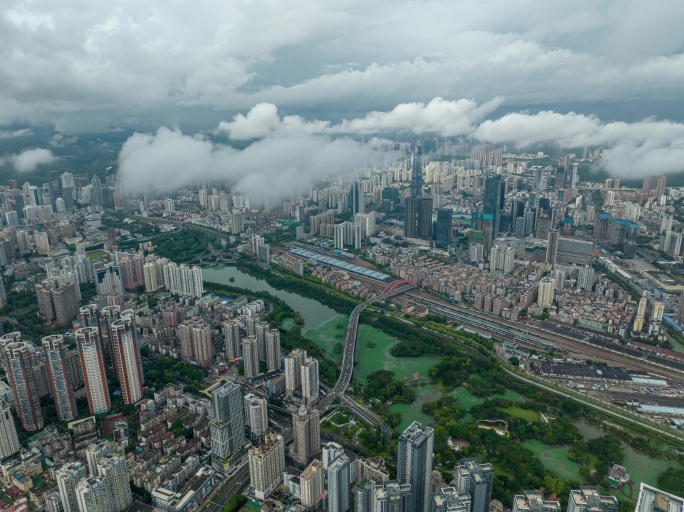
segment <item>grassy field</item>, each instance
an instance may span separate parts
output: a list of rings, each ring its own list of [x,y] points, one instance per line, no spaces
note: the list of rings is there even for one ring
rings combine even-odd
[[[536,411],[525,409],[518,407],[512,406],[500,410],[507,412],[514,419],[522,419],[528,422],[539,422],[539,415]]]
[[[349,317],[345,315],[340,315],[329,320],[318,327],[304,330],[304,336],[313,341],[324,350],[328,357],[334,361],[341,361],[342,357],[342,352],[335,353],[335,345],[339,343],[344,344]]]
[[[401,380],[404,376],[411,377],[416,371],[422,377],[429,376],[429,370],[437,363],[436,359],[424,357],[412,358],[397,358],[391,355],[391,348],[399,341],[379,330],[367,325],[360,325],[356,351],[354,377],[358,381],[365,382],[369,374],[378,370],[388,370],[393,372],[396,379]]]
[[[625,456],[623,464],[634,483],[634,487],[637,491],[634,497],[638,494],[638,490],[642,482],[651,485],[656,485],[658,475],[665,471],[670,467],[681,467],[676,464],[659,459],[652,458],[645,454],[637,451],[630,447],[625,450]]]
[[[482,398],[476,397],[469,392],[466,388],[462,387],[458,387],[448,395],[452,397],[457,399],[459,403],[464,409],[469,410],[473,407],[477,405],[482,404],[485,400]]]
[[[582,479],[579,473],[580,465],[568,460],[567,456],[570,446],[555,446],[547,445],[537,440],[529,440],[522,443],[527,449],[533,452],[535,456],[543,462],[546,469],[550,471],[554,471],[557,475],[565,479]]]
[[[525,400],[524,399],[521,395],[514,391],[510,390],[505,390],[507,391],[503,394],[495,394],[490,397],[493,398],[502,398],[508,400],[512,402],[522,402]]]
[[[399,412],[402,417],[398,430],[401,432],[407,428],[413,421],[417,421],[424,425],[428,425],[432,423],[432,418],[422,412],[422,407],[424,403],[437,400],[443,395],[431,385],[427,385],[418,388],[414,388],[416,392],[416,401],[411,404],[399,404],[393,405],[389,408],[391,412]]]

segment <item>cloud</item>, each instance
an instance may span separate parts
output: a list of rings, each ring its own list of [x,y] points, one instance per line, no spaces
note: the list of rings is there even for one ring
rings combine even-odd
[[[0,52],[0,123],[51,124],[68,133],[122,127],[147,130],[160,125],[186,126],[200,119],[211,125],[262,102],[275,104],[289,115],[304,115],[326,121],[365,116],[367,112],[383,111],[437,97],[469,98],[478,103],[500,96],[517,105],[562,104],[573,102],[632,102],[648,112],[653,102],[679,101],[684,75],[684,42],[678,22],[684,17],[684,2],[664,0],[647,4],[637,0],[556,2],[529,0],[523,8],[503,0],[433,0],[428,7],[410,0],[378,0],[371,5],[361,0],[300,1],[286,0],[269,4],[268,9],[251,0],[182,2],[122,0],[115,2],[28,2],[21,0],[5,0],[0,3],[0,32],[4,36]],[[647,38],[633,37],[637,33],[650,34]],[[367,124],[382,122],[369,117]]]
[[[231,122],[221,122],[217,131],[227,133],[232,140],[249,140],[263,138],[274,135],[296,133],[339,135],[366,135],[386,133],[407,132],[418,134],[434,134],[448,137],[452,136],[469,135],[474,130],[477,123],[503,103],[503,98],[495,98],[482,104],[466,99],[452,101],[437,97],[426,104],[421,102],[403,103],[386,112],[374,111],[361,118],[346,120],[334,125],[328,121],[313,120],[309,121],[300,116],[285,116],[281,118],[275,105],[268,103],[261,103],[253,107],[246,115],[237,114]]]
[[[226,184],[247,194],[256,203],[277,202],[307,190],[312,182],[321,177],[332,175],[351,175],[355,167],[370,161],[380,163],[388,157],[377,144],[365,145],[348,138],[333,139],[327,136],[293,133],[285,136],[262,139],[239,151],[228,146],[217,144],[203,136],[192,136],[167,128],[160,128],[155,134],[136,133],[125,142],[119,156],[118,178],[125,190],[132,193],[147,190],[166,193],[191,184],[218,182]]]
[[[29,149],[15,155],[11,155],[0,160],[0,163],[8,163],[14,166],[16,170],[22,173],[29,173],[34,171],[40,166],[53,162],[56,158],[49,149],[36,148],[34,149]]]
[[[20,137],[30,136],[34,134],[33,129],[24,128],[26,129],[22,129],[11,131],[0,131],[0,139],[8,139]]]

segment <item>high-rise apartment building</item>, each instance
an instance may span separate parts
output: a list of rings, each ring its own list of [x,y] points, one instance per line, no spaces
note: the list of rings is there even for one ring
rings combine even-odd
[[[223,324],[223,329],[225,344],[225,357],[230,360],[234,360],[240,358],[242,355],[242,351],[240,329],[239,321],[235,320],[229,320]]]
[[[280,331],[277,329],[272,329],[265,333],[265,344],[266,362],[268,371],[272,371],[281,369],[281,354]]]
[[[558,501],[552,501],[544,499],[544,495],[542,492],[534,490],[523,491],[523,494],[514,496],[512,512],[561,512],[562,508]]]
[[[101,414],[111,410],[111,405],[106,377],[104,350],[100,341],[99,334],[99,329],[96,327],[85,327],[75,331],[76,342],[79,350],[84,380],[91,414]]]
[[[20,446],[13,417],[9,406],[5,405],[0,408],[0,458],[5,458],[15,454],[20,450]]]
[[[250,449],[248,454],[250,477],[250,484],[257,499],[264,500],[282,481],[285,468],[285,461],[284,442],[282,436],[269,435],[261,446]]]
[[[432,467],[434,436],[434,430],[430,427],[422,427],[419,422],[414,422],[399,436],[398,445],[397,478],[400,484],[410,484],[414,495],[413,511],[418,512],[430,512],[432,499]]]
[[[254,394],[250,393],[244,397],[246,423],[252,433],[257,437],[265,435],[269,427],[268,422],[267,403],[265,399]]]
[[[555,281],[549,277],[545,277],[540,280],[538,287],[538,293],[537,304],[542,308],[547,308],[553,303],[554,297],[555,285]]]
[[[129,316],[123,316],[119,319],[114,320],[111,324],[112,348],[113,346],[112,359],[114,366],[118,369],[116,373],[119,377],[119,381],[123,402],[127,404],[133,404],[139,401],[143,396],[143,380],[141,371],[140,356],[136,337],[134,319]]]
[[[231,459],[241,449],[245,439],[245,428],[244,410],[241,387],[232,380],[215,389],[212,393],[212,403],[214,415],[214,421],[210,424],[211,430],[212,452],[212,463],[218,470],[223,470],[229,467]]]
[[[88,473],[87,468],[81,461],[67,463],[57,470],[56,475],[57,484],[62,505],[63,512],[79,512],[78,502],[76,488],[81,480],[87,477]]]
[[[354,485],[352,492],[352,500],[355,512],[374,511],[374,501],[375,487],[376,483],[371,479],[363,478]]]
[[[113,454],[102,457],[97,464],[99,476],[104,478],[108,484],[110,508],[113,512],[119,512],[127,509],[133,502],[126,461],[123,456],[116,454]]]
[[[319,398],[319,364],[317,359],[310,357],[306,357],[302,363],[301,372],[301,391],[303,403],[308,407],[317,402]]]
[[[665,492],[642,482],[640,488],[637,504],[635,512],[684,512],[684,495],[676,495]]]
[[[370,510],[374,512],[403,512],[416,511],[416,497],[410,483],[401,483],[394,480],[375,485],[373,496],[373,501]]]
[[[308,509],[313,509],[318,506],[322,499],[325,490],[324,483],[324,471],[322,462],[318,460],[314,460],[302,473],[300,477],[301,497],[301,502],[304,507]]]
[[[35,347],[28,342],[14,341],[6,344],[3,353],[3,360],[8,381],[13,392],[16,410],[24,429],[28,431],[35,431],[44,428],[44,419],[37,389],[37,384],[34,369],[36,365],[35,356]],[[15,339],[20,339],[19,332],[9,334]]]
[[[294,349],[289,355],[285,356],[284,360],[286,384],[286,392],[287,396],[292,397],[295,393],[301,389],[301,370],[303,361],[307,358],[306,351],[299,349]]]
[[[180,341],[180,349],[181,357],[187,361],[193,361],[202,367],[206,367],[210,366],[214,353],[212,339],[212,331],[211,327],[200,320],[194,319],[184,321],[178,327],[178,333]]]
[[[248,336],[242,341],[243,355],[243,360],[244,376],[248,379],[253,378],[260,374],[259,367],[259,357],[258,344],[256,336]]]
[[[57,414],[59,421],[72,421],[78,416],[72,392],[73,386],[71,382],[71,378],[66,359],[66,349],[63,342],[63,336],[59,335],[51,335],[42,338],[42,344],[46,355],[48,372],[50,380],[50,385],[55,403]]]
[[[351,460],[345,455],[340,455],[329,464],[328,469],[328,512],[346,512],[350,506],[350,494],[352,481],[351,478]]]
[[[255,326],[255,334],[257,341],[259,356],[259,361],[266,361],[266,334],[269,329],[268,322],[258,322]]]
[[[471,498],[469,494],[465,492],[459,492],[453,487],[441,488],[439,492],[433,494],[433,512],[471,512]]]
[[[35,290],[40,314],[45,318],[49,320],[53,320],[58,324],[65,325],[75,318],[79,310],[78,305],[78,301],[77,282],[61,282],[57,280],[50,279],[36,285]]]
[[[302,465],[306,465],[313,456],[320,452],[321,447],[320,438],[320,417],[319,412],[315,409],[308,410],[302,405],[297,412],[293,414],[293,458]]]
[[[605,495],[601,495],[597,487],[587,486],[580,486],[579,490],[571,490],[568,500],[567,512],[618,512],[619,508],[619,502],[615,496]]]
[[[494,473],[492,465],[487,463],[482,465],[474,458],[465,458],[460,460],[456,470],[456,490],[460,493],[468,493],[471,497],[472,502],[471,507],[471,512],[488,512],[491,500],[492,488]]]

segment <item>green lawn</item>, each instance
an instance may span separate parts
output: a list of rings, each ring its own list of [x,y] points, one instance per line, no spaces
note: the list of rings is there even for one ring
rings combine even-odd
[[[524,398],[516,392],[511,390],[506,390],[505,394],[495,394],[490,397],[493,398],[502,398],[509,401],[514,402],[523,402]]]
[[[527,440],[521,444],[532,451],[537,458],[541,460],[547,470],[555,472],[559,476],[565,479],[573,479],[582,480],[579,471],[580,465],[568,460],[567,455],[570,448],[570,445],[559,446],[547,445],[537,440]]]
[[[394,372],[395,379],[402,380],[405,376],[410,378],[416,371],[422,377],[427,377],[431,368],[437,363],[436,359],[424,357],[410,358],[395,358],[390,352],[392,347],[400,341],[368,325],[362,324],[359,330],[355,358],[354,380],[365,382],[369,374],[378,370],[388,370]]]
[[[458,387],[448,395],[458,400],[459,404],[466,410],[470,410],[474,406],[482,404],[485,400],[482,398],[476,397],[469,392],[466,388],[462,387]]]
[[[389,407],[391,412],[399,412],[402,418],[398,428],[399,433],[404,431],[413,421],[417,421],[424,425],[428,425],[432,423],[432,418],[422,412],[422,407],[424,403],[437,400],[443,395],[431,385],[428,385],[413,389],[416,391],[416,400],[411,404],[396,404]]]
[[[622,465],[625,467],[631,478],[634,482],[634,488],[637,492],[633,495],[635,499],[642,482],[651,485],[655,486],[657,482],[657,476],[670,467],[682,467],[677,464],[654,458],[628,447],[625,451],[625,457]]]
[[[305,330],[303,334],[307,338],[315,342],[320,348],[324,350],[327,356],[334,361],[341,361],[342,357],[342,352],[335,353],[335,346],[339,343],[344,344],[349,317],[345,315],[339,315],[329,320],[318,327]]]
[[[523,409],[519,407],[511,406],[500,410],[507,412],[514,419],[522,419],[528,422],[539,422],[539,414],[533,410]]]

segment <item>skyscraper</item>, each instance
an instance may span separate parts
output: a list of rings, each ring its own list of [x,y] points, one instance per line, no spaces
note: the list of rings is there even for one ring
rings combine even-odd
[[[488,512],[490,507],[493,480],[494,474],[492,464],[479,464],[476,458],[465,458],[460,460],[456,470],[456,491],[470,494],[472,501],[471,512]]]
[[[114,320],[111,324],[112,347],[113,347],[112,359],[114,366],[118,369],[116,373],[119,377],[119,381],[123,402],[126,404],[134,404],[142,398],[143,394],[143,381],[142,377],[139,352],[135,332],[135,327],[133,319],[129,316],[122,316],[120,319]]]
[[[301,372],[301,384],[302,398],[305,405],[309,407],[318,401],[319,395],[319,365],[318,360],[311,357],[307,357],[302,363]]]
[[[618,512],[619,508],[619,502],[615,496],[605,495],[601,495],[597,487],[587,486],[580,486],[579,490],[571,490],[568,500],[567,512]]]
[[[373,501],[370,510],[375,512],[379,511],[388,512],[398,512],[417,511],[416,495],[412,488],[411,484],[394,481],[390,481],[375,485],[373,492]]]
[[[242,353],[240,331],[240,326],[238,320],[229,320],[223,324],[223,329],[225,344],[225,356],[230,360],[232,360],[240,358]]]
[[[250,484],[257,499],[264,500],[282,481],[285,468],[284,445],[282,436],[269,435],[262,446],[250,449],[248,454],[250,478]]]
[[[214,415],[214,421],[210,424],[211,430],[212,452],[212,465],[220,470],[228,469],[233,455],[243,446],[245,438],[245,427],[244,411],[241,388],[235,382],[230,381],[215,389],[212,393],[212,403]]]
[[[268,421],[267,404],[266,400],[252,393],[250,393],[244,397],[245,412],[246,424],[254,435],[258,437],[265,435],[269,428]]]
[[[324,483],[324,471],[322,462],[318,460],[314,460],[302,473],[300,477],[301,495],[301,504],[308,509],[315,509],[321,500],[325,490]]]
[[[414,506],[412,510],[416,512],[430,512],[431,508],[432,495],[431,482],[434,435],[433,429],[429,427],[423,427],[417,422],[413,422],[400,436],[398,442],[398,452],[397,475],[398,481],[402,484],[410,484],[413,492],[414,500]]]
[[[551,277],[545,277],[540,280],[538,287],[538,295],[537,304],[542,308],[546,308],[550,306],[553,302],[554,298],[555,282]]]
[[[483,202],[483,222],[488,225],[491,222],[491,235],[487,238],[490,242],[499,236],[501,212],[504,206],[505,198],[505,184],[501,179],[501,175],[495,174],[486,176],[485,182]]]
[[[44,428],[44,419],[38,394],[34,370],[35,364],[35,347],[27,342],[16,341],[6,344],[3,355],[3,360],[9,384],[13,391],[16,409],[24,429],[28,431],[35,431]]]
[[[91,181],[92,188],[91,197],[91,205],[98,206],[102,207],[104,203],[103,199],[103,195],[101,182],[99,178],[95,174]]]
[[[3,406],[0,410],[0,458],[5,458],[15,454],[20,450],[20,446],[13,417],[9,406]]]
[[[437,213],[436,240],[436,247],[443,249],[447,249],[451,242],[452,216],[452,210],[447,208],[438,208]]]
[[[272,371],[277,369],[281,369],[281,354],[280,333],[278,329],[272,329],[266,333],[265,337],[266,351],[266,362],[268,370]]]
[[[410,190],[410,197],[414,198],[418,198],[422,197],[423,191],[422,167],[421,156],[421,147],[417,147],[415,152],[412,156],[412,170]]]
[[[302,405],[297,412],[293,414],[293,458],[301,464],[305,465],[316,454],[320,451],[320,417],[319,412],[315,409],[308,410]]]
[[[363,190],[362,183],[358,181],[354,181],[351,186],[351,194],[350,194],[352,210],[352,215],[361,214],[365,213],[364,193]]]
[[[293,396],[295,392],[301,388],[301,369],[303,361],[307,358],[306,351],[299,349],[294,349],[291,353],[284,358],[285,366],[286,388],[286,392],[289,397]]]
[[[248,379],[256,377],[259,373],[259,354],[256,336],[248,336],[242,341],[243,353],[243,360],[244,376]]]
[[[42,344],[46,354],[48,371],[50,379],[50,385],[55,403],[59,421],[73,421],[78,415],[73,397],[71,380],[66,362],[66,350],[63,343],[63,336],[59,335],[50,335],[42,338]]]
[[[329,512],[346,512],[350,506],[351,474],[351,460],[345,455],[341,455],[334,460],[328,467],[328,508]]]
[[[684,496],[679,496],[665,492],[642,482],[640,488],[637,504],[635,512],[684,512]]]
[[[99,337],[99,331],[97,327],[85,327],[75,331],[76,342],[79,351],[90,411],[91,414],[100,414],[109,411],[111,407],[110,399],[107,384],[103,349]]]
[[[559,233],[557,229],[551,229],[548,233],[548,239],[545,264],[555,265],[558,253],[558,249]]]

